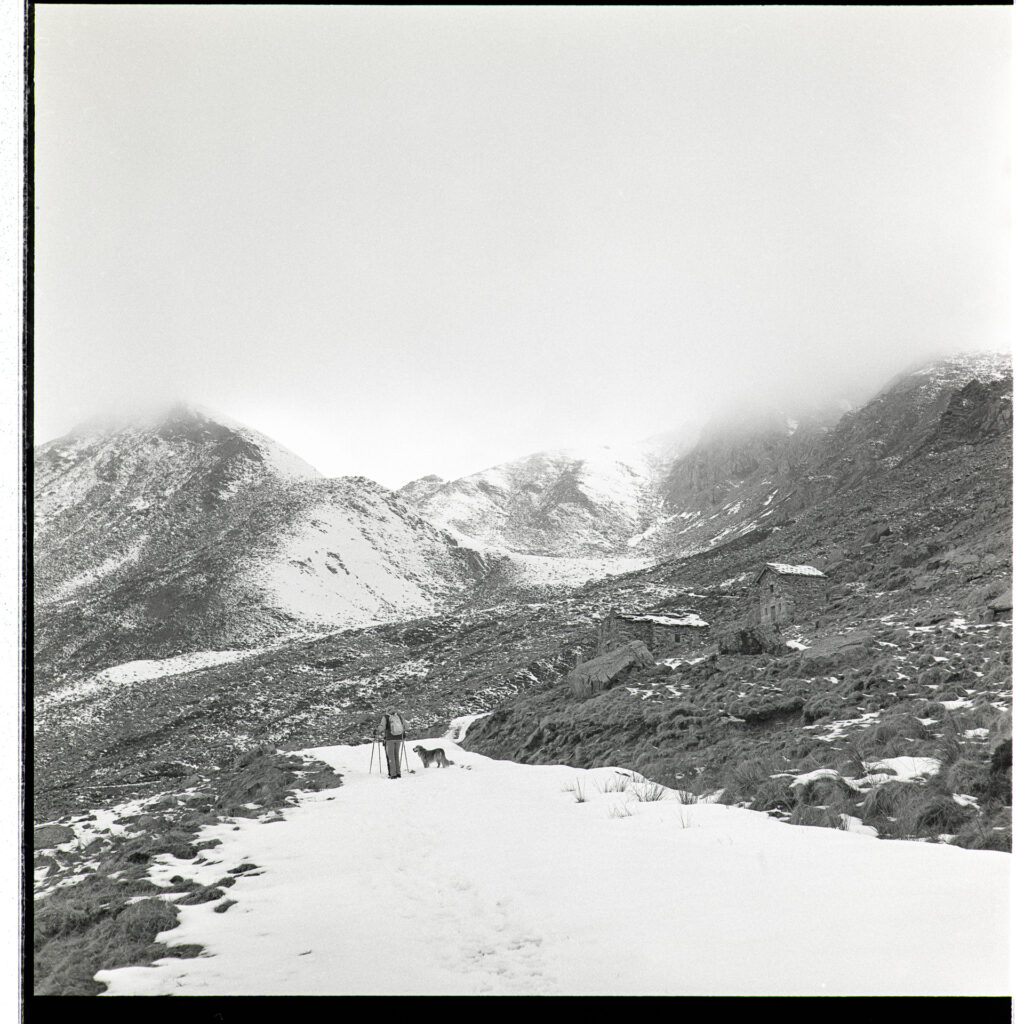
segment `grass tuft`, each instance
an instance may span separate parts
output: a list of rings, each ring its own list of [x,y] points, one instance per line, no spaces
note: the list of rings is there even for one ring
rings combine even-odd
[[[1010,827],[994,828],[984,823],[978,819],[974,819],[961,829],[952,841],[952,845],[967,849],[978,850],[991,850],[1012,853],[1012,837]]]
[[[907,832],[914,835],[930,834],[930,835],[955,833],[974,816],[970,810],[962,806],[945,794],[932,793],[926,795],[922,801],[909,805],[905,812],[909,819]]]
[[[634,815],[634,811],[630,808],[628,804],[617,804],[609,807],[609,817],[616,819],[631,817]]]
[[[587,798],[585,791],[585,784],[581,777],[577,777],[574,781],[563,786],[561,791],[571,793],[576,803],[581,803],[586,802]]]
[[[918,787],[914,783],[892,782],[884,783],[870,790],[863,799],[862,808],[862,819],[877,827],[885,825],[885,819],[897,817],[905,805],[912,800]]]
[[[726,774],[727,789],[741,797],[752,797],[757,791],[765,779],[771,774],[765,762],[760,759],[751,759],[741,761],[730,768]]]
[[[832,807],[817,805],[799,804],[793,811],[790,817],[790,823],[796,825],[823,827],[839,829],[845,829],[845,822],[842,814]]]
[[[779,810],[788,811],[795,807],[797,800],[797,794],[794,788],[790,785],[791,780],[788,776],[778,778],[770,778],[764,781],[755,794],[751,804],[751,808],[758,811]]]
[[[632,787],[634,793],[638,801],[643,802],[656,802],[661,800],[665,793],[665,787],[656,783],[646,780],[638,783],[635,781]]]
[[[850,814],[859,794],[838,775],[820,777],[794,787],[798,802],[807,805],[826,805],[839,809]]]
[[[598,786],[601,792],[606,794],[611,793],[619,793],[626,792],[630,785],[630,777],[617,772],[601,780]]]
[[[106,988],[93,979],[98,970],[151,961],[167,954],[167,947],[155,941],[155,936],[178,925],[175,907],[160,899],[151,898],[128,904],[123,903],[117,884],[105,879],[89,896],[55,893],[46,899],[36,921],[34,968],[36,994],[96,995]]]

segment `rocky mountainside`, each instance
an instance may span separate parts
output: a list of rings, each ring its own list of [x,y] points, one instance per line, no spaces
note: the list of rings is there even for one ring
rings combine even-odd
[[[968,354],[926,364],[896,378],[857,409],[847,400],[809,401],[786,408],[752,403],[714,418],[695,439],[689,434],[623,449],[540,453],[450,482],[431,475],[406,484],[399,492],[435,525],[462,538],[467,545],[515,556],[632,558],[635,566],[714,549],[720,544],[758,539],[834,491],[855,490],[866,478],[886,476],[930,441],[941,420],[949,444],[957,430],[964,443],[981,433],[1005,430],[1010,406],[1010,357],[993,354]]]
[[[661,491],[666,515],[647,534],[639,551],[652,550],[661,558],[705,552],[727,543],[750,543],[785,525],[802,512],[833,496],[879,487],[887,481],[899,488],[903,473],[926,448],[972,443],[1008,429],[1011,406],[1012,379],[1009,357],[995,354],[970,354],[932,362],[894,379],[860,408],[844,410],[840,403],[805,409],[797,418],[774,410],[711,423],[696,446],[670,465]]]
[[[785,470],[764,463],[704,511],[684,540],[696,549],[623,574],[521,601],[481,583],[459,611],[299,640],[283,638],[228,661],[213,650],[196,662],[165,661],[70,673],[37,701],[36,746],[41,814],[78,799],[97,799],[110,788],[152,785],[155,772],[191,772],[211,758],[230,758],[251,742],[306,746],[365,740],[382,705],[399,703],[421,736],[460,714],[492,713],[469,728],[467,744],[492,755],[587,766],[612,759],[656,779],[759,804],[807,823],[859,816],[885,834],[962,835],[963,843],[1008,843],[1007,780],[995,760],[1011,700],[1011,635],[1006,617],[1012,568],[1012,380],[1007,359],[946,360],[902,377],[813,439],[790,440]],[[670,658],[589,701],[575,698],[564,679],[577,657],[594,653],[595,619],[611,606],[660,614],[692,608],[713,627],[707,643],[686,659]],[[751,581],[765,561],[815,565],[828,573],[828,602],[818,616],[786,627],[779,649],[756,656],[718,653],[717,637],[751,613]],[[944,766],[905,789],[886,790],[915,801],[904,814],[893,804],[863,802],[880,784],[850,768],[852,752],[867,761],[908,756]],[[819,769],[853,780],[830,805],[816,790],[800,799],[777,779]],[[316,479],[275,483],[275,493],[322,492]],[[787,455],[781,437],[771,459]],[[101,667],[119,665],[112,651]]]
[[[486,576],[486,561],[426,521],[394,493],[364,478],[325,479],[313,468],[263,435],[195,409],[181,406],[148,423],[92,425],[44,445],[35,452],[35,623],[37,688],[52,679],[139,658],[163,658],[193,650],[256,645],[296,632],[354,626],[420,615],[449,607]]]

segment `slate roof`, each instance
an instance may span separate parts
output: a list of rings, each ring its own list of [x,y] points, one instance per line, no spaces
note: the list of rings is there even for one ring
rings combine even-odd
[[[708,623],[703,620],[696,614],[691,612],[682,617],[674,616],[646,615],[620,614],[620,618],[634,622],[648,621],[660,625],[672,627],[708,627]]]
[[[792,565],[784,563],[776,563],[768,562],[758,575],[756,583],[761,577],[766,570],[770,569],[781,575],[827,578],[824,573],[812,566],[808,565]]]

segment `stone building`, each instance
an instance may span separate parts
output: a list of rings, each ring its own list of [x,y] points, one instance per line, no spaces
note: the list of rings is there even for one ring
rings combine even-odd
[[[783,563],[766,563],[755,579],[754,584],[757,594],[757,606],[755,610],[755,622],[760,625],[781,624],[808,617],[823,607],[826,602],[827,576],[816,568],[808,565],[791,565]]]
[[[622,612],[612,609],[598,624],[597,656],[613,650],[630,641],[639,640],[656,656],[667,654],[675,650],[688,651],[700,646],[708,641],[710,626],[693,611],[671,614],[635,614]]]

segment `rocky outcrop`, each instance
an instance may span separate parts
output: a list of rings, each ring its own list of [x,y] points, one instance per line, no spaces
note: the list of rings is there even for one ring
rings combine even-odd
[[[632,641],[614,650],[578,665],[567,674],[566,680],[573,693],[578,697],[589,697],[608,689],[624,679],[635,668],[652,667],[655,663],[654,657],[642,641]]]
[[[717,637],[718,653],[725,654],[758,655],[766,653],[771,654],[785,654],[788,650],[777,627],[761,625],[763,626],[739,626],[723,630]]]
[[[988,381],[972,380],[952,395],[940,420],[937,433],[937,442],[944,444],[977,444],[989,437],[1012,429],[1012,380],[1007,378]]]
[[[1012,615],[1013,603],[1012,588],[1007,588],[999,595],[988,602],[982,616],[982,621],[997,621],[1010,618]]]
[[[35,850],[54,848],[75,838],[75,832],[71,827],[58,824],[50,824],[36,829],[33,837]]]

